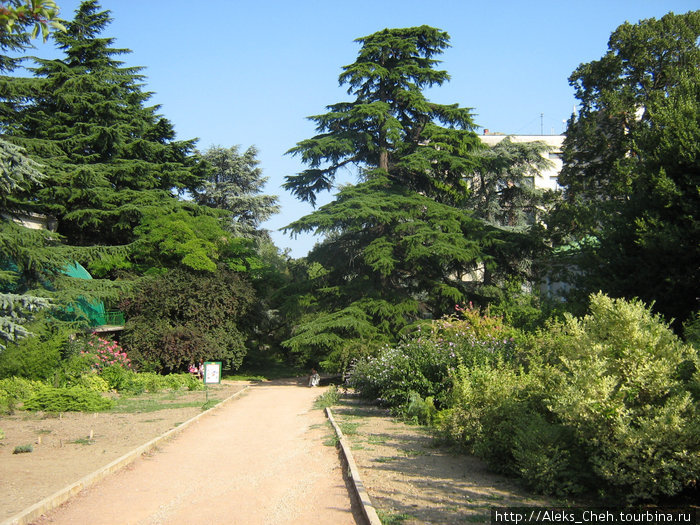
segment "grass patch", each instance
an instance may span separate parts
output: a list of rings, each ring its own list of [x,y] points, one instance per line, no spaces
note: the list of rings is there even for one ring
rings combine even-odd
[[[412,515],[404,513],[394,513],[381,510],[377,509],[377,514],[380,520],[383,525],[397,525],[402,523],[407,520],[415,518]]]
[[[374,435],[369,435],[367,438],[367,442],[370,444],[376,444],[374,445],[384,444],[388,441],[385,437]]]
[[[51,434],[52,432],[52,430],[48,429],[41,429],[36,432],[36,433],[40,435],[44,435]]]
[[[349,422],[340,422],[339,426],[343,434],[348,436],[353,435],[357,435],[357,430],[361,423]]]
[[[88,445],[92,445],[95,441],[88,438],[78,438],[78,439],[71,441],[67,442],[73,444]]]
[[[14,448],[13,453],[14,454],[29,453],[33,452],[33,445],[29,444],[24,444],[26,445],[19,445]]]
[[[382,463],[386,463],[397,460],[399,458],[395,457],[383,456],[382,457],[378,457],[374,459],[375,462]]]
[[[339,444],[339,440],[337,436],[338,435],[333,434],[325,439],[323,442],[323,445],[331,447],[335,447]]]
[[[340,394],[337,389],[333,384],[323,394],[318,397],[314,403],[314,407],[318,409],[323,409],[337,405],[340,399]]]
[[[202,411],[205,411],[210,409],[220,403],[220,400],[216,399],[210,399],[204,403],[201,407]]]

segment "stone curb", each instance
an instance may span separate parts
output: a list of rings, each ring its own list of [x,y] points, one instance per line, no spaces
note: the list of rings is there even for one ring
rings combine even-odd
[[[339,440],[340,447],[344,458],[348,466],[349,476],[361,506],[362,513],[369,525],[383,525],[380,520],[362,481],[360,475],[357,465],[351,452],[350,444],[344,436],[334,418],[330,407],[326,407],[326,414],[334,429]]]
[[[119,470],[138,459],[141,455],[150,452],[167,439],[171,438],[202,417],[218,409],[229,401],[237,397],[249,389],[249,384],[242,389],[219,403],[215,406],[195,416],[174,428],[131,451],[94,472],[82,478],[76,482],[31,506],[12,517],[0,523],[0,525],[27,525],[38,519],[44,514],[56,508],[84,489],[94,484],[108,475]]]

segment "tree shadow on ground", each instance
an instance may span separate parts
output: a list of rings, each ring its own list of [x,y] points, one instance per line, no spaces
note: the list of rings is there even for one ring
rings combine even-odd
[[[391,513],[401,516],[404,523],[440,523],[489,522],[492,507],[551,505],[551,500],[531,494],[514,479],[492,472],[483,461],[475,457],[461,453],[437,440],[426,427],[408,425],[392,417],[388,410],[352,397],[343,397],[339,405],[333,406],[333,411],[340,423],[360,423],[347,437],[356,449],[353,453],[363,473],[363,481],[372,487],[370,494],[376,506],[381,509],[391,509]]]

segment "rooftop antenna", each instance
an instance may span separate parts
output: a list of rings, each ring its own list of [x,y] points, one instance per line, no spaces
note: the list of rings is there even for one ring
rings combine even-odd
[[[540,114],[541,124],[541,135],[544,135],[543,130],[543,113]]]

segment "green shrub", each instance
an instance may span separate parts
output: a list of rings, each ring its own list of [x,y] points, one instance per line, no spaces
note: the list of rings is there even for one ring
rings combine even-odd
[[[587,464],[583,452],[575,440],[571,429],[559,423],[552,423],[539,413],[529,413],[526,418],[520,418],[513,428],[512,454],[514,471],[521,476],[528,487],[540,493],[562,497],[583,492],[586,485],[591,483],[590,468]]]
[[[12,377],[0,380],[0,414],[9,414],[13,413],[16,407],[45,384],[39,381],[35,381],[19,377]]]
[[[572,429],[577,440],[586,449],[593,472],[610,487],[612,493],[623,494],[630,500],[644,500],[677,494],[700,478],[700,408],[692,399],[688,375],[698,362],[698,351],[683,343],[662,319],[654,314],[639,301],[625,301],[598,294],[591,297],[590,314],[579,320],[569,318],[557,327],[563,337],[557,337],[559,379],[550,397],[550,408],[560,421]]]
[[[474,364],[485,363],[494,363],[500,360],[511,360],[514,354],[514,330],[504,325],[500,318],[484,315],[474,308],[457,308],[459,316],[453,316],[419,326],[398,345],[381,349],[376,356],[358,360],[349,382],[364,398],[378,399],[393,407],[401,407],[409,403],[411,393],[415,393],[422,399],[432,398],[436,406],[445,408],[452,385],[452,373],[460,363]]]
[[[52,378],[57,368],[59,368],[62,356],[68,344],[68,335],[60,331],[51,331],[46,326],[35,323],[27,328],[38,335],[22,339],[17,343],[8,343],[5,349],[0,354],[0,378],[15,377],[24,377],[29,379],[44,380]]]
[[[253,288],[239,273],[221,268],[216,273],[173,270],[166,274],[143,280],[119,305],[128,318],[121,340],[129,355],[139,368],[160,372],[171,372],[184,371],[190,363],[197,362],[201,359],[222,361],[225,369],[238,369],[246,352],[245,344],[246,338],[240,327],[243,323],[244,316],[253,301]]]
[[[125,392],[131,394],[138,394],[146,391],[152,393],[160,392],[166,390],[178,391],[182,389],[193,390],[200,390],[204,388],[201,380],[188,373],[162,375],[151,372],[142,372],[134,375]]]
[[[52,382],[55,387],[66,387],[78,384],[83,376],[93,374],[94,357],[89,355],[81,354],[77,353],[72,355],[62,362],[60,367],[55,371]]]
[[[315,408],[324,409],[338,404],[340,397],[340,395],[335,385],[331,385],[327,390],[316,399],[314,404]]]
[[[534,375],[525,373],[501,362],[499,365],[481,364],[470,367],[460,366],[454,375],[455,379],[450,401],[451,408],[439,414],[435,424],[440,432],[451,441],[463,446],[470,452],[486,460],[492,468],[502,473],[514,474],[518,472],[513,453],[515,435],[513,430],[519,427],[540,409],[541,393],[542,389]]]
[[[110,389],[120,392],[126,392],[131,390],[134,382],[138,374],[131,370],[125,368],[119,364],[112,364],[102,368],[100,375],[108,384]]]
[[[100,395],[99,393],[80,386],[67,387],[59,388],[44,386],[27,399],[24,403],[23,408],[27,410],[35,411],[40,410],[48,412],[66,412],[70,411],[93,412],[108,410],[113,406],[113,401]]]
[[[403,415],[408,420],[423,425],[431,425],[437,412],[435,407],[433,398],[429,396],[425,399],[415,392],[410,392],[408,402],[403,411]]]
[[[95,373],[90,373],[92,374],[87,374],[80,377],[75,381],[75,386],[82,386],[90,390],[97,392],[107,392],[110,390],[110,386],[108,382],[102,377]]]

